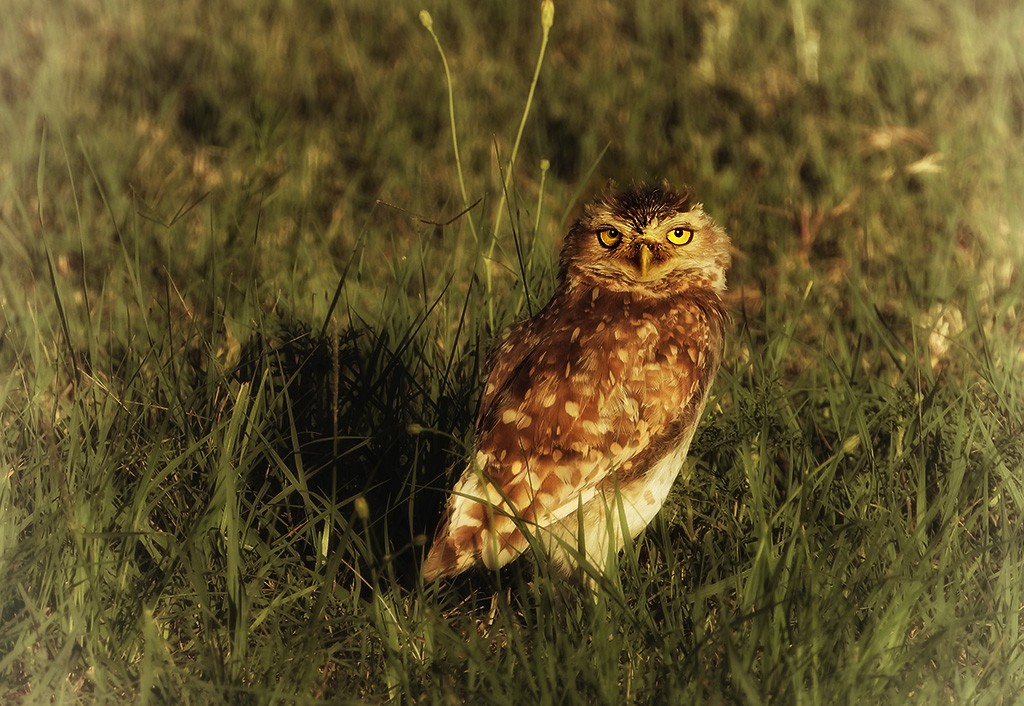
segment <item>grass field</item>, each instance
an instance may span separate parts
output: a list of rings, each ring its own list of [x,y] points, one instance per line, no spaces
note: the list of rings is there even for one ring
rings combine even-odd
[[[558,3],[545,45],[538,3],[431,3],[427,32],[419,4],[403,2],[9,0],[0,44],[0,703],[481,703],[1014,704],[1024,698],[1024,60],[1024,5],[1001,0],[830,3],[823,0]],[[592,598],[527,557],[493,575],[482,571],[425,588],[415,571],[452,476],[467,452],[484,355],[503,326],[537,308],[553,289],[558,242],[580,205],[606,183],[648,178],[689,184],[734,241],[727,356],[681,482],[658,519],[623,556],[621,570]]]

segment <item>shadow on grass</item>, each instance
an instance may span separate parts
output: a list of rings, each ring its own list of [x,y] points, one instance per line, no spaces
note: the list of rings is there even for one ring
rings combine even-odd
[[[438,387],[414,372],[406,359],[418,352],[369,326],[353,326],[333,335],[312,331],[295,322],[281,321],[274,336],[258,335],[242,349],[235,376],[239,381],[256,383],[267,375],[283,400],[273,421],[268,455],[277,455],[302,478],[308,490],[362,525],[369,550],[387,571],[406,587],[415,584],[424,547],[439,519],[446,489],[451,485],[447,473],[466,456],[461,437],[472,425],[474,390],[472,374],[457,373]],[[268,462],[266,480],[254,476],[250,477],[251,491],[265,483],[278,487],[259,492],[272,498],[290,482]],[[309,511],[296,506],[294,513]]]

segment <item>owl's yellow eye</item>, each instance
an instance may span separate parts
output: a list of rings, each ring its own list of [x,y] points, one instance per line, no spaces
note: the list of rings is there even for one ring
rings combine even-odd
[[[686,245],[691,242],[694,236],[694,231],[686,228],[677,228],[668,233],[668,241],[675,245]]]
[[[612,228],[608,228],[597,231],[597,237],[599,242],[602,246],[610,249],[616,247],[620,242],[622,238],[622,234],[617,230]]]

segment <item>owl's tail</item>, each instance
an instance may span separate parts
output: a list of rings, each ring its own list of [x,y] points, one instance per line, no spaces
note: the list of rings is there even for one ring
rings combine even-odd
[[[452,537],[440,537],[435,540],[422,565],[422,573],[424,581],[428,583],[433,582],[443,577],[457,575],[473,564],[473,558],[471,554],[459,551]]]
[[[517,521],[513,519],[508,510],[495,508],[491,503],[479,497],[452,494],[448,508],[421,569],[424,581],[429,583],[443,577],[456,576],[481,561],[488,569],[497,569],[518,557],[527,547],[529,543]]]

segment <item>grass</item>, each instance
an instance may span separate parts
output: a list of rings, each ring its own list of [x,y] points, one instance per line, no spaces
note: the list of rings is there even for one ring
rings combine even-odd
[[[452,82],[411,3],[42,3],[16,0],[0,34],[0,696],[13,703],[1013,703],[1024,693],[1024,359],[1021,354],[1024,151],[1023,11],[1010,3],[732,3],[558,4],[549,38],[534,3],[428,8]],[[506,569],[424,588],[415,572],[445,490],[467,451],[483,356],[502,326],[538,307],[553,288],[556,246],[580,201],[605,182],[643,177],[689,182],[735,241],[727,359],[689,461],[685,480],[594,601],[527,557]]]

